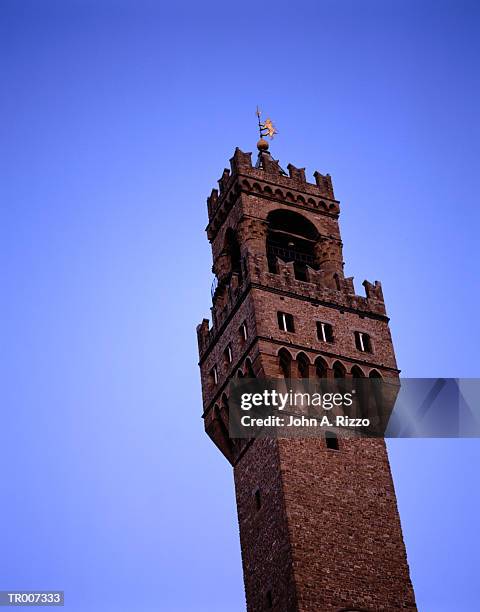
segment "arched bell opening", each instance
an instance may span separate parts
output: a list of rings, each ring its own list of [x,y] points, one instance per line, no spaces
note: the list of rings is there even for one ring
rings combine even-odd
[[[240,247],[236,233],[232,228],[228,228],[225,235],[225,240],[224,251],[227,255],[229,259],[230,269],[230,273],[238,273],[240,280],[242,276],[241,261],[241,252]]]
[[[307,266],[318,270],[318,264],[315,251],[315,246],[319,239],[319,233],[313,224],[303,216],[295,212],[281,209],[273,211],[267,217],[268,224],[266,249],[267,253],[269,272],[278,273],[277,258],[286,263],[293,262],[295,278],[299,280],[307,280]]]

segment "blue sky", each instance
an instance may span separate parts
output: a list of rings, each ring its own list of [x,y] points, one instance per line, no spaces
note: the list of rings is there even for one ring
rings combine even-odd
[[[258,103],[276,122],[279,132],[271,151],[283,163],[331,173],[341,206],[346,274],[355,276],[358,292],[363,278],[382,281],[400,368],[406,376],[478,376],[478,287],[479,7],[467,1],[211,3],[170,5],[151,1],[3,1],[0,9],[1,212],[3,385],[0,589],[64,589],[68,612],[237,612],[245,609],[232,476],[228,465],[203,433],[195,327],[210,309],[211,258],[206,235],[206,198],[236,146],[253,151],[257,137],[254,110]],[[413,580],[420,611],[477,610],[479,549],[478,440],[390,440],[390,455]]]

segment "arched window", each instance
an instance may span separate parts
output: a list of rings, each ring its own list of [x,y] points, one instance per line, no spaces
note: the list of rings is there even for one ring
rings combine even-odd
[[[301,215],[295,212],[281,209],[273,211],[267,216],[268,226],[266,250],[270,272],[277,273],[277,258],[285,262],[293,262],[295,277],[300,280],[307,280],[307,266],[318,268],[315,255],[315,245],[319,239],[319,233],[313,224]]]
[[[365,376],[363,372],[360,367],[356,366],[354,366],[351,371],[352,377],[355,378],[364,378]]]
[[[322,379],[327,378],[327,365],[325,361],[320,357],[318,357],[315,361],[315,371],[317,378],[318,378]]]
[[[221,402],[222,406],[219,410],[220,418],[226,429],[228,430],[229,422],[229,404],[228,399],[225,393],[223,394],[222,395],[222,400]]]
[[[342,363],[338,361],[336,361],[333,366],[333,373],[334,379],[339,379],[335,386],[338,392],[345,392],[345,382],[346,370]]]
[[[369,377],[372,381],[370,392],[370,396],[371,400],[370,405],[370,409],[373,416],[380,417],[380,410],[382,405],[383,387],[381,382],[383,379],[381,375],[376,369],[370,371]]]
[[[309,366],[310,364],[307,356],[303,353],[299,353],[297,357],[297,362],[298,374],[299,378],[309,378]]]
[[[256,378],[250,358],[247,358],[245,364],[246,373],[245,376],[247,378]]]
[[[285,379],[286,378],[291,378],[291,366],[292,358],[289,352],[285,349],[281,349],[278,354],[279,356],[279,361],[280,369]]]
[[[228,431],[228,413],[226,409],[222,408],[215,404],[214,409],[214,417],[216,421],[217,421],[223,432]],[[228,402],[227,405],[228,407]]]
[[[344,366],[338,361],[336,361],[333,366],[333,370],[334,378],[345,378],[346,370]]]
[[[224,408],[227,414],[229,413],[229,403],[227,395],[224,392],[222,395],[222,405]]]
[[[350,416],[357,416],[361,418],[365,418],[368,417],[368,397],[367,388],[364,381],[360,379],[365,379],[365,375],[359,366],[354,366],[351,371],[351,374],[353,379],[353,389],[355,389],[356,395],[358,399],[358,403],[359,409],[360,414]]]

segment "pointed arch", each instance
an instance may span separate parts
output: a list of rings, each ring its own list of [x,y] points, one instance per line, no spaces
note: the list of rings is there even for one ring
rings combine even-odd
[[[382,409],[384,398],[384,393],[383,378],[377,369],[372,369],[369,373],[369,380],[371,381],[369,387],[369,415],[373,424],[377,424],[384,420],[386,415]]]
[[[310,361],[307,356],[304,352],[299,352],[296,359],[297,363],[297,369],[299,378],[309,378],[309,373]]]
[[[245,377],[248,378],[256,378],[256,377],[251,360],[248,356],[245,362]]]
[[[281,348],[278,353],[280,370],[284,377],[285,378],[291,378],[291,371],[292,357],[290,353],[286,348]]]
[[[366,377],[362,369],[358,365],[354,365],[351,370],[351,374],[353,379],[353,385],[352,387],[355,391],[358,401],[359,417],[364,418],[368,417],[368,404],[369,406],[368,390],[365,381]]]
[[[316,358],[315,363],[315,373],[317,377],[318,378],[322,379],[327,378],[327,376],[328,366],[326,362],[323,358],[319,356],[319,357]]]
[[[214,409],[214,420],[218,421],[223,431],[228,430],[228,412],[216,403]],[[227,405],[228,407],[228,400]]]
[[[333,371],[334,378],[345,378],[346,373],[346,369],[344,365],[339,361],[335,361],[332,367]]]
[[[230,412],[229,407],[229,401],[227,396],[225,392],[224,394],[223,392],[221,400],[222,408],[220,412],[221,419],[225,426],[228,431],[229,421]]]
[[[356,365],[352,367],[351,372],[353,378],[365,378],[365,375],[362,369],[357,365]]]

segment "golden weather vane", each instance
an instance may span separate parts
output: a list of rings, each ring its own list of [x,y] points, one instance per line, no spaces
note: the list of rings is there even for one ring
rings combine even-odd
[[[268,136],[271,140],[278,132],[272,122],[268,117],[262,124],[261,119],[261,112],[257,105],[256,113],[258,120],[260,139],[259,143],[256,145],[260,148],[264,148],[268,149],[268,143],[265,142],[263,137]],[[267,146],[265,147],[260,147],[259,145],[263,141]]]

